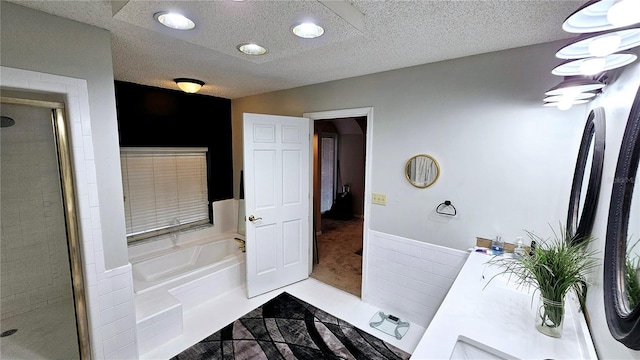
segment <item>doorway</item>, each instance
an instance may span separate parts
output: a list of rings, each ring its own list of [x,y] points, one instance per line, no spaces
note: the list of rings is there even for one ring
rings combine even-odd
[[[62,103],[2,97],[2,121],[0,128],[1,200],[0,213],[2,249],[1,341],[0,358],[52,359],[56,358],[75,359],[90,357],[87,319],[75,208],[67,132]]]
[[[371,109],[355,109],[356,116],[329,117],[347,111],[304,114],[314,120],[314,215],[316,250],[314,266],[310,276],[332,286],[364,298],[363,283],[363,274],[366,213],[365,208],[365,196],[368,119]]]

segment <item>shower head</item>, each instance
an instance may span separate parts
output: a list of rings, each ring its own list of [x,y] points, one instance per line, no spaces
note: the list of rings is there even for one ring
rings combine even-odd
[[[0,119],[0,126],[1,128],[10,127],[14,125],[15,125],[15,120],[9,117],[3,116],[1,116]]]

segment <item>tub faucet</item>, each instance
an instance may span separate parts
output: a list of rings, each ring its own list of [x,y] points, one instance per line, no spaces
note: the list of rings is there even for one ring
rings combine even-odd
[[[235,238],[235,241],[238,242],[238,247],[244,254],[246,251],[246,244],[245,240],[239,238]]]

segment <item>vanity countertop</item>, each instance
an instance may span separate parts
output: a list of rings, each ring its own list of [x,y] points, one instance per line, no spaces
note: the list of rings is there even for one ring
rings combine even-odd
[[[485,254],[473,252],[469,256],[410,359],[449,359],[459,338],[468,343],[479,343],[505,358],[528,359],[597,359],[596,353],[583,314],[579,312],[579,306],[574,295],[567,296],[563,334],[561,338],[552,338],[537,331],[534,325],[534,308],[537,303],[538,293],[532,304],[531,293],[518,288],[513,281],[507,281],[507,275],[499,275],[485,287],[490,278],[500,271],[496,266],[489,266],[485,263],[492,257]]]

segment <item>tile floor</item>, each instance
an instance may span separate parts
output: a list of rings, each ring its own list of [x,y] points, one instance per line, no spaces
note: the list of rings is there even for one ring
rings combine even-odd
[[[15,334],[0,339],[0,358],[4,360],[15,359],[27,359],[31,360],[50,359],[79,359],[74,310],[71,297],[41,308],[2,320],[2,332],[12,329],[19,329]]]
[[[305,280],[271,292],[249,299],[244,288],[237,288],[216,299],[204,303],[184,314],[184,329],[182,335],[166,343],[162,346],[140,355],[140,359],[168,359],[172,357],[245,314],[285,291],[296,297],[333,315],[338,317],[371,334],[398,347],[407,352],[412,353],[426,329],[412,323],[409,330],[402,340],[398,340],[373,328],[368,325],[370,319],[379,309],[362,302],[360,298],[311,278]]]

